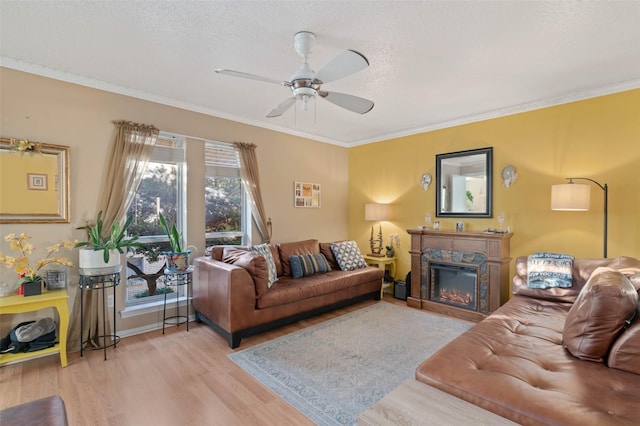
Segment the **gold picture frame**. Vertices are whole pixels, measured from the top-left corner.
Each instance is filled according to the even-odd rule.
[[[301,208],[321,208],[321,184],[305,182],[294,182],[294,207]]]
[[[69,213],[70,209],[69,156],[70,147],[66,146],[43,143],[23,139],[11,138],[0,138],[0,223],[70,223]]]

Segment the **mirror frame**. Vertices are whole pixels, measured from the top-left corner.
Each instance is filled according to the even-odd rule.
[[[436,217],[467,218],[492,218],[492,210],[493,166],[493,147],[484,148],[441,154],[436,154]],[[442,195],[443,182],[442,181],[442,162],[449,159],[472,156],[475,155],[484,155],[486,175],[486,207],[484,211],[478,212],[446,212],[442,211],[443,204]]]
[[[40,145],[40,153],[54,155],[56,163],[56,175],[45,181],[45,186],[49,186],[57,192],[56,203],[57,213],[37,213],[33,212],[13,213],[0,210],[0,223],[71,223],[69,214],[70,208],[69,155],[70,148],[66,146],[29,141]],[[5,186],[13,185],[17,192],[17,200],[30,195],[28,186],[30,181],[28,175],[39,170],[27,170],[24,178],[4,176],[5,180],[0,177],[0,190],[5,191]],[[36,153],[32,154],[23,154],[16,152],[11,141],[20,141],[16,138],[0,138],[0,155],[41,155]],[[15,186],[20,184],[24,186]]]

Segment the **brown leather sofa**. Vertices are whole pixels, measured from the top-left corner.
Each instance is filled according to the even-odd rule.
[[[329,243],[319,243],[316,239],[296,242],[269,245],[279,279],[268,289],[266,285],[266,266],[255,262],[264,262],[260,256],[242,256],[242,251],[249,252],[251,247],[213,246],[210,256],[194,258],[193,305],[197,320],[207,324],[227,339],[231,348],[239,347],[241,338],[368,298],[379,300],[384,272],[376,267],[367,266],[353,270],[341,270],[332,251]],[[293,278],[290,256],[323,254],[332,270],[328,272]]]
[[[610,259],[576,259],[572,266],[572,288],[532,289],[527,287],[527,257],[519,257],[516,261],[516,272],[512,285],[514,296],[504,305],[422,363],[416,370],[416,379],[521,424],[530,425],[640,425],[640,310],[635,292],[640,291],[640,261],[629,257]],[[607,281],[607,272],[598,267],[607,267],[622,272],[628,280],[624,291]],[[634,301],[629,319],[629,300]],[[599,351],[595,357],[584,352]]]

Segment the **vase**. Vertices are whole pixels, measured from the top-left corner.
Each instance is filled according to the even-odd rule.
[[[27,296],[40,295],[42,292],[42,286],[45,281],[41,279],[34,281],[27,281],[22,283],[22,292],[23,296]]]
[[[391,258],[394,256],[394,251],[393,247],[386,249],[386,257]]]
[[[186,271],[189,267],[189,256],[192,250],[188,250],[183,252],[165,252],[164,254],[166,257],[166,265],[165,272],[170,273],[177,273]]]

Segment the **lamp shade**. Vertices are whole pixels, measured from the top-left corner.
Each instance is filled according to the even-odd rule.
[[[379,221],[388,220],[390,215],[389,213],[390,211],[388,204],[376,203],[369,203],[365,205],[365,221]]]
[[[551,210],[577,211],[588,211],[590,204],[590,195],[591,187],[587,184],[582,184],[569,183],[565,184],[552,185],[551,200]]]

